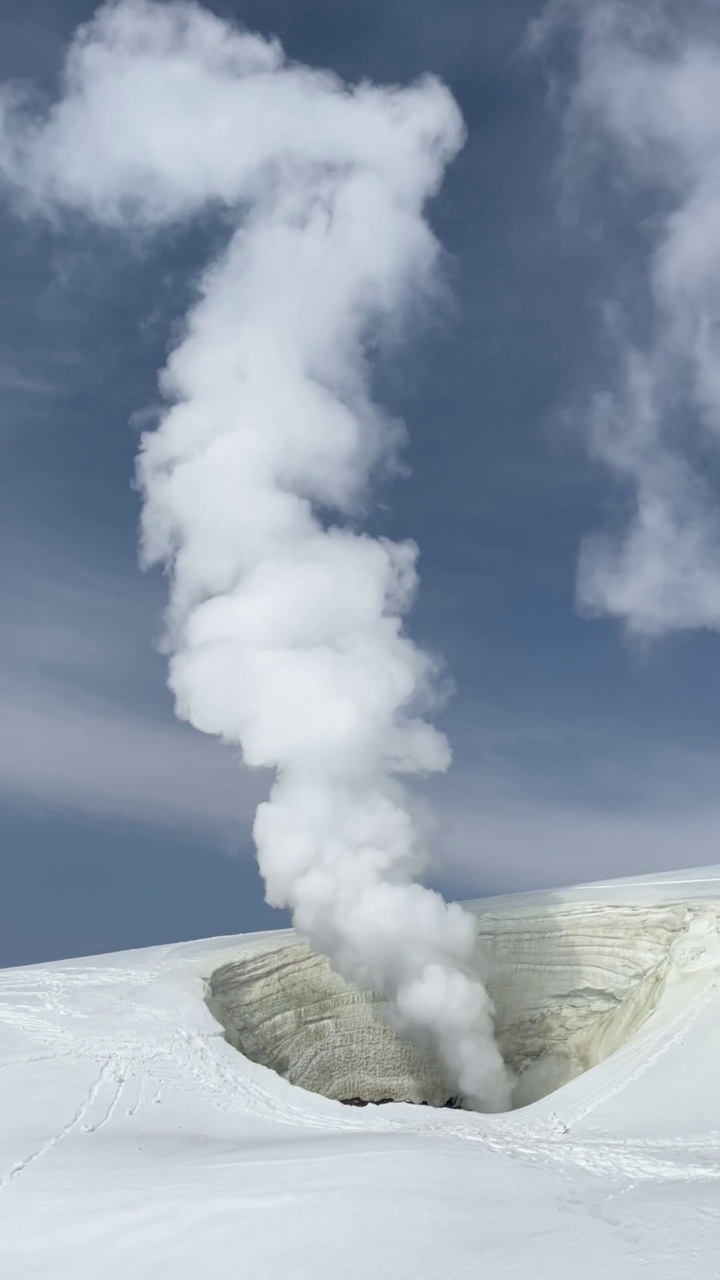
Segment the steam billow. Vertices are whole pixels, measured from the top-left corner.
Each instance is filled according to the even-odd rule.
[[[348,981],[383,992],[394,1026],[436,1052],[455,1091],[477,1109],[496,1110],[509,1106],[509,1081],[494,1039],[490,999],[470,970],[476,938],[470,916],[414,880],[423,863],[422,829],[399,779],[446,769],[451,758],[446,738],[422,717],[432,702],[433,663],[409,638],[402,625],[416,587],[416,547],[360,533],[356,525],[370,475],[398,443],[398,429],[369,396],[368,352],[397,333],[417,302],[430,297],[439,249],[422,211],[463,139],[462,119],[447,89],[430,76],[408,88],[346,85],[331,74],[288,62],[277,43],[237,29],[194,5],[126,2],[105,6],[78,32],[68,54],[61,98],[42,116],[15,91],[5,95],[1,148],[3,176],[19,191],[24,211],[66,206],[106,225],[146,234],[215,210],[230,229],[224,253],[208,265],[160,381],[166,408],[157,428],[144,436],[137,466],[143,499],[142,554],[145,565],[165,564],[171,582],[166,634],[170,683],[180,718],[240,749],[247,765],[275,769],[276,780],[255,818],[254,834],[269,903],[291,909],[296,927]]]

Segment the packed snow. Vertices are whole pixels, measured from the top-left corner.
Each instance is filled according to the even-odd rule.
[[[720,1038],[720,867],[474,903],[480,954],[498,1003],[498,1031],[507,1056],[541,1062],[570,1044],[577,1060],[562,1070],[582,1073],[535,1102],[497,1116],[399,1103],[355,1109],[295,1084],[238,1051],[212,1013],[211,977],[249,957],[276,954],[295,941],[285,933],[214,939],[0,973],[0,1274],[4,1280],[180,1280],[241,1275],[266,1280],[357,1280],[361,1278],[564,1277],[671,1280],[720,1275],[720,1095],[716,1085]],[[615,1047],[598,1032],[616,1014]]]

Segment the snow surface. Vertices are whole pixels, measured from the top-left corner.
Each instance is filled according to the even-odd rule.
[[[616,1051],[548,1096],[500,1117],[398,1105],[353,1109],[291,1084],[229,1045],[205,1002],[208,978],[246,950],[275,949],[291,940],[282,933],[210,940],[0,972],[0,1275],[3,1280],[206,1280],[228,1277],[314,1280],[497,1277],[673,1280],[720,1276],[720,944],[717,925],[720,867],[474,903],[481,929],[503,936],[493,963],[516,963],[527,923],[572,905],[622,905],[628,930],[614,974],[626,972],[632,990],[643,980],[635,944],[659,904],[677,904],[684,926],[672,933],[653,1011]],[[545,999],[548,983],[533,986],[533,964],[523,966],[530,1000]]]

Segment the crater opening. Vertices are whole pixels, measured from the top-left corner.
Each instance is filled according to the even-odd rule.
[[[698,931],[717,930],[717,906],[681,903],[653,906],[557,903],[477,910],[477,968],[495,1004],[498,1044],[515,1080],[513,1107],[520,1107],[549,1094],[609,1056],[634,1034],[656,1009],[671,974],[679,976],[690,952],[687,943]],[[376,993],[355,991],[303,942],[282,939],[250,946],[210,975],[208,1003],[229,1042],[248,1058],[271,1069],[295,1085],[351,1105],[397,1101],[441,1107],[461,1105],[433,1057],[413,1043],[400,1038],[384,1018],[384,1002]]]

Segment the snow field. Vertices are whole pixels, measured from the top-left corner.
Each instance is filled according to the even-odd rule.
[[[646,1021],[612,1053],[550,1095],[503,1116],[400,1105],[352,1109],[292,1084],[233,1049],[205,1003],[210,975],[242,957],[285,947],[288,934],[220,939],[0,972],[0,1277],[7,1280],[214,1280],[237,1275],[268,1280],[464,1280],[479,1273],[490,1280],[606,1280],[686,1280],[720,1274],[720,1093],[716,1084],[720,1047],[716,904],[720,899],[720,870],[678,876],[679,885],[662,878],[484,903],[479,933],[497,939],[485,949],[489,977],[495,982],[501,1036],[535,1024],[559,1046],[558,1007],[575,1045],[593,1045],[593,1032],[577,1023],[577,992],[598,991],[595,1013],[618,1031],[611,1015],[624,1005]],[[611,946],[598,943],[597,904],[634,907],[611,918],[622,928]],[[558,980],[533,983],[530,958]],[[582,907],[551,926],[553,912],[564,904]],[[577,933],[586,937],[583,963]]]

